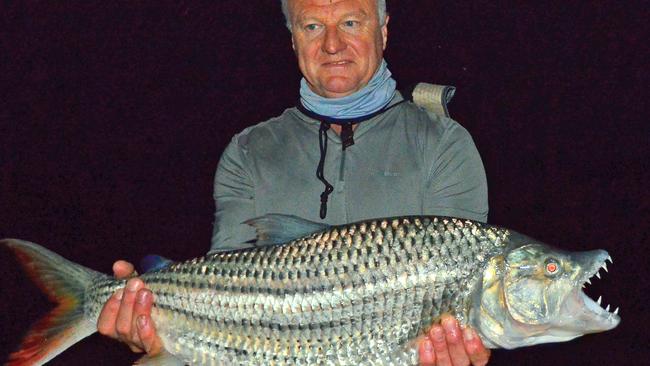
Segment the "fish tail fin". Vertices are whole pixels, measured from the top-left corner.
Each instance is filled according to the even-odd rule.
[[[24,339],[19,350],[11,354],[6,366],[21,366],[42,365],[80,340],[92,334],[97,330],[94,322],[83,318],[83,305],[86,288],[93,282],[104,275],[69,261],[58,255],[34,243],[13,239],[0,240],[0,244],[10,248],[14,253],[27,273],[38,287],[58,306],[33,325]]]

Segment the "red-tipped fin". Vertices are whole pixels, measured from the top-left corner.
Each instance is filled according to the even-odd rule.
[[[93,333],[97,330],[94,322],[83,318],[83,302],[85,289],[96,279],[104,275],[98,273],[71,262],[56,254],[34,243],[13,239],[0,240],[0,245],[6,246],[13,251],[27,273],[32,279],[58,306],[35,324],[24,339],[20,349],[12,354],[6,366],[23,366],[42,365],[75,343]]]
[[[25,338],[19,350],[11,354],[6,366],[22,366],[43,365],[74,344],[97,331],[96,325],[81,319],[69,323],[62,322],[57,318],[59,306],[33,326],[28,334]],[[57,326],[56,323],[65,323]],[[55,332],[51,330],[57,328]]]

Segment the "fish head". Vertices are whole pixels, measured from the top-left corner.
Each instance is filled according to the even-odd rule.
[[[609,306],[605,309],[586,295],[582,290],[585,284],[589,282],[592,276],[600,276],[599,271],[606,266],[606,261],[611,259],[606,251],[598,250],[583,252],[569,252],[556,249],[529,239],[522,245],[514,246],[502,254],[492,257],[484,271],[481,289],[476,298],[475,308],[480,309],[471,314],[472,322],[477,325],[487,345],[493,347],[514,348],[536,344],[567,341],[585,334],[605,331],[616,327],[620,321],[617,311],[609,313]]]

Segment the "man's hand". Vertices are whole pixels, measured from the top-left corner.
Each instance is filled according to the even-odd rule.
[[[426,338],[420,342],[419,349],[420,365],[425,366],[466,366],[470,365],[479,366],[483,366],[487,364],[490,356],[490,350],[485,348],[475,331],[469,327],[461,330],[456,319],[452,316],[448,314],[443,314],[441,318],[441,324],[434,324]]]
[[[151,310],[153,302],[153,294],[145,286],[141,279],[134,277],[128,281],[126,287],[115,292],[109,299],[104,306],[98,320],[97,326],[99,333],[124,342],[135,352],[145,352],[150,355],[158,354],[162,349],[162,343],[156,333],[154,324],[151,319]],[[122,279],[137,275],[132,264],[125,261],[116,261],[113,266],[115,277]]]

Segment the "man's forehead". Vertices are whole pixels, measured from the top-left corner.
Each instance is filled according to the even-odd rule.
[[[289,0],[289,7],[292,11],[294,16],[300,17],[304,17],[320,13],[326,13],[330,14],[343,12],[348,13],[352,12],[369,13],[371,14],[376,13],[376,0]]]

